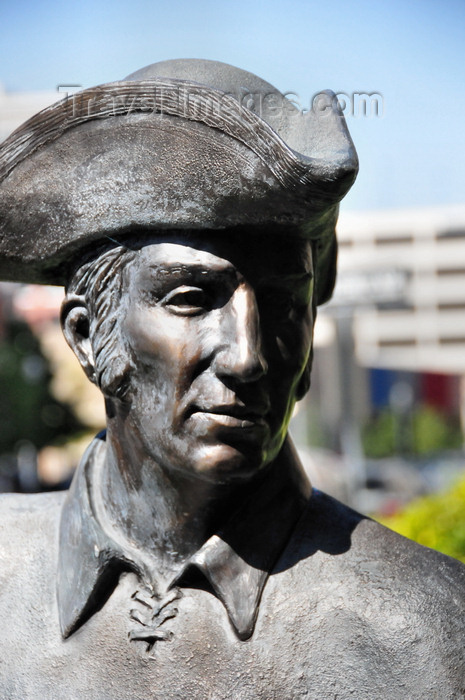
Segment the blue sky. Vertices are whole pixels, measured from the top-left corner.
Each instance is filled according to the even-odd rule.
[[[360,178],[344,203],[346,209],[357,210],[462,203],[465,198],[465,1],[459,0],[358,0],[318,0],[218,1],[154,0],[71,2],[17,0],[13,3],[0,2],[0,80],[7,90],[53,90],[60,83],[77,83],[85,87],[116,80],[149,63],[170,58],[197,57],[224,61],[254,72],[283,90],[296,92],[305,105],[318,90],[330,88],[339,93],[374,92],[383,95],[384,117],[346,117],[361,160]]]

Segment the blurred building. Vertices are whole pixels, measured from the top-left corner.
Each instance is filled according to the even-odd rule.
[[[339,225],[339,276],[333,306],[351,306],[354,310],[354,334],[358,359],[363,365],[419,371],[465,374],[465,205],[415,210],[400,210],[384,212],[342,213]]]
[[[338,227],[339,248],[338,279],[334,296],[330,303],[321,309],[315,336],[317,383],[326,386],[320,399],[327,404],[326,413],[330,421],[339,423],[341,415],[348,412],[359,423],[375,408],[390,404],[399,409],[415,400],[453,412],[461,412],[463,378],[465,374],[465,205],[429,209],[355,213],[342,213]]]
[[[396,425],[391,444],[393,450],[409,460],[428,453],[460,446],[464,423],[465,333],[465,205],[381,212],[342,213],[338,227],[339,250],[338,279],[333,300],[319,311],[315,334],[315,359],[311,393],[307,408],[309,425],[307,435],[310,443],[315,437],[324,445],[342,454],[354,488],[359,491],[368,480],[377,481],[376,468],[369,477],[366,457],[368,445],[360,439],[367,427],[373,426],[375,441],[380,434],[380,416]],[[463,456],[455,462],[454,471],[463,467]],[[301,417],[297,424],[301,437],[304,429]]]

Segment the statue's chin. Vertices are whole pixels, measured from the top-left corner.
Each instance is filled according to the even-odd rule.
[[[226,444],[221,444],[204,446],[194,460],[187,464],[183,465],[182,471],[205,481],[220,484],[243,482],[254,478],[256,474],[265,468],[276,456],[275,451],[270,453],[257,446],[253,448]]]

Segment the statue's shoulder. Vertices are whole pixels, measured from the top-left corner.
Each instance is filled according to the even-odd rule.
[[[56,492],[50,492],[33,494],[11,493],[4,493],[0,494],[0,510],[1,516],[0,529],[12,522],[23,525],[32,519],[35,520],[49,519],[59,516],[62,505],[67,493],[66,491],[58,491]]]
[[[452,616],[461,618],[460,626],[465,636],[465,566],[457,560],[423,546],[358,513],[324,493],[315,490],[296,532],[293,557],[304,568],[316,568],[326,581],[331,581],[362,611],[368,602],[378,601],[386,610],[418,614],[433,627]]]
[[[10,577],[16,567],[25,569],[35,561],[39,567],[42,559],[48,556],[55,556],[58,539],[58,533],[61,511],[66,492],[53,492],[40,494],[0,494],[0,560],[5,564]]]
[[[465,566],[458,561],[422,546],[399,535],[322,493],[314,492],[276,569],[276,583],[271,593],[291,621],[293,632],[311,656],[313,669],[318,666],[314,659],[315,653],[321,657],[326,677],[346,688],[370,689],[369,698],[464,698],[465,668]],[[321,697],[329,697],[330,686],[326,685]],[[343,690],[340,697],[347,697]]]

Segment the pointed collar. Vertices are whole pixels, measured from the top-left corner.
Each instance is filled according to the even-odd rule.
[[[266,477],[221,529],[208,540],[186,563],[183,569],[170,586],[187,586],[193,569],[201,572],[227,611],[230,620],[240,639],[247,639],[253,632],[262,592],[271,571],[285,546],[310,494],[310,488],[289,438],[278,459],[269,469]],[[64,504],[60,526],[58,577],[58,605],[63,638],[68,637],[102,607],[117,584],[119,575],[124,571],[134,571],[142,581],[151,585],[146,568],[136,549],[127,542],[117,541],[105,531],[99,520],[95,503],[93,471],[105,463],[105,436],[101,433],[89,446],[76,473]]]

